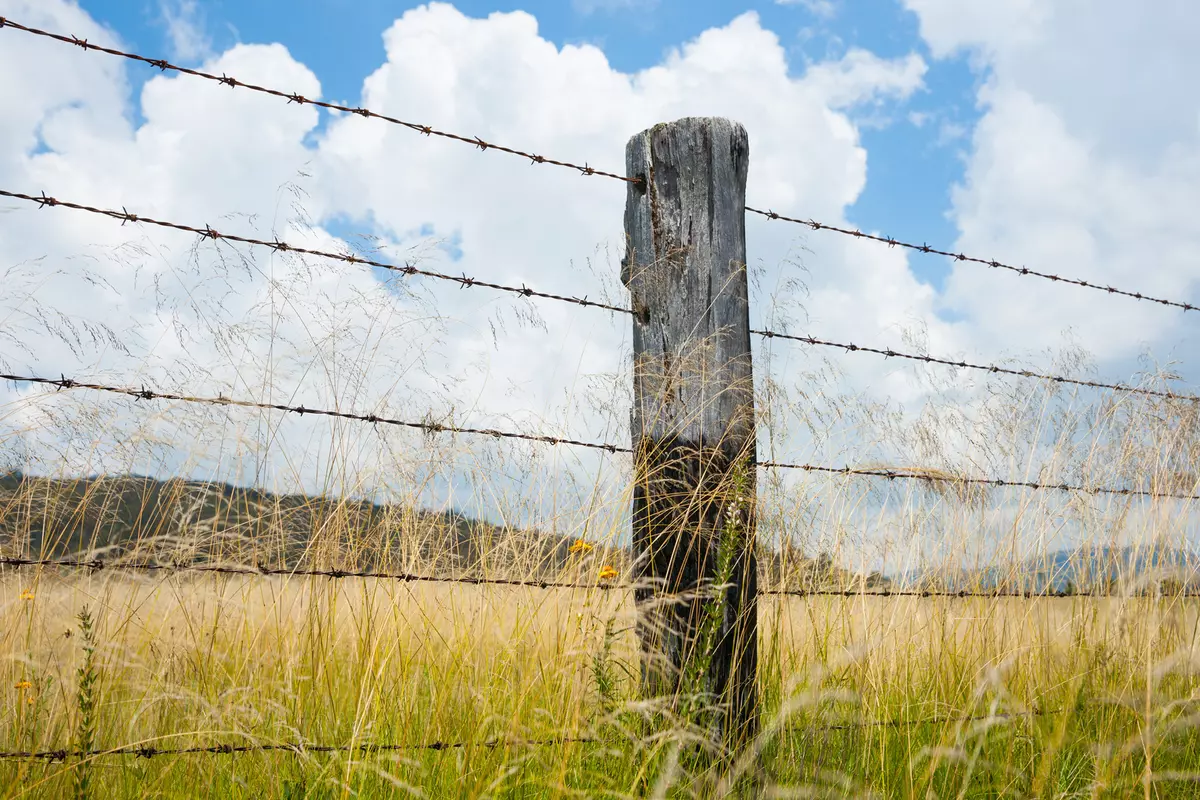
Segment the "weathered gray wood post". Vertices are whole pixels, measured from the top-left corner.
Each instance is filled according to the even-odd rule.
[[[716,724],[727,746],[737,749],[757,732],[757,577],[754,551],[755,435],[744,215],[749,140],[742,126],[721,118],[685,118],[645,130],[629,140],[626,150],[627,176],[642,179],[629,185],[625,215],[626,251],[621,278],[630,291],[633,311],[634,403],[631,416],[635,463],[633,549],[644,690],[653,696],[673,696],[677,707],[696,686],[709,697],[708,725]]]

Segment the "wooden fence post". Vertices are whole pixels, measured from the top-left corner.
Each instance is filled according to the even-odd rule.
[[[644,690],[653,697],[672,696],[678,711],[695,712],[735,751],[757,732],[757,586],[754,515],[756,452],[744,221],[749,138],[742,126],[722,118],[685,118],[638,133],[626,145],[627,176],[642,179],[629,185],[624,221],[627,245],[621,278],[630,291],[633,311],[634,401],[631,417],[634,450],[633,549]],[[697,689],[709,700],[702,715],[689,694]]]

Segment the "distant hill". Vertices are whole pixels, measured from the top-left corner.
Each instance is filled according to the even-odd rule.
[[[587,554],[571,553],[571,538],[557,533],[502,527],[455,512],[437,512],[404,506],[297,494],[279,494],[222,483],[132,476],[98,476],[73,480],[41,478],[11,473],[0,476],[0,554],[59,558],[84,554],[109,560],[125,557],[183,563],[222,561],[282,568],[307,567],[402,571],[443,576],[506,576],[549,580],[574,575],[581,581],[591,580],[599,565],[608,564],[623,572],[630,562],[629,548],[597,542]],[[879,588],[888,582],[881,575],[860,576],[835,566],[827,557],[810,558],[792,549],[782,552],[759,549],[759,575],[762,588]]]
[[[1191,590],[1200,590],[1200,553],[1193,550],[1166,547],[1130,546],[1114,547],[1099,546],[1059,550],[1042,556],[1031,558],[1012,566],[926,575],[923,580],[910,575],[904,583],[939,587],[954,590],[972,589],[989,590],[1001,587],[1029,592],[1105,591],[1122,586],[1144,590],[1163,580]]]
[[[435,574],[464,574],[485,571],[521,572],[528,577],[538,577],[566,563],[570,541],[554,534],[505,529],[455,512],[438,512],[370,502],[297,494],[280,494],[222,483],[132,476],[102,476],[71,480],[38,478],[12,473],[0,477],[0,549],[54,557],[85,553],[108,559],[131,556],[177,562],[232,561],[284,568],[318,564],[346,569],[432,570]]]

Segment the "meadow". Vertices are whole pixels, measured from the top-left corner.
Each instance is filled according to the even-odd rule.
[[[694,758],[697,735],[638,695],[632,602],[626,591],[423,584],[364,579],[175,576],[144,579],[47,573],[6,574],[0,583],[4,702],[0,750],[154,748],[137,754],[4,759],[0,772],[5,797],[309,797],[1000,797],[1191,797],[1200,774],[1195,662],[1200,605],[1192,598],[982,598],[858,597],[763,598],[760,609],[764,731],[749,752],[730,763]],[[175,754],[158,750],[292,743],[345,747],[339,752],[296,750]]]

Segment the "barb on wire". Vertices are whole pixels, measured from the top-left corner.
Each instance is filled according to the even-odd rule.
[[[144,572],[191,572],[226,575],[312,577],[379,579],[406,582],[452,583],[474,585],[494,585],[546,589],[590,589],[609,590],[623,587],[610,583],[578,583],[536,579],[482,577],[464,576],[460,577],[425,575],[412,573],[363,570],[304,568],[274,568],[263,565],[248,566],[189,562],[184,563],[136,561],[105,561],[101,559],[37,559],[17,557],[0,557],[0,566],[23,567],[50,567],[62,569],[84,569],[94,573],[106,570]]]
[[[332,579],[365,578],[411,582],[451,583],[471,585],[492,585],[542,589],[620,590],[630,591],[638,587],[633,584],[572,582],[534,579],[437,576],[377,571],[305,568],[272,568],[261,565],[249,566],[214,564],[194,562],[172,563],[137,561],[105,561],[101,559],[38,559],[19,557],[0,557],[0,567],[27,568],[83,569],[93,573],[108,570],[116,571],[177,573],[186,572],[250,576],[327,577]],[[759,595],[792,597],[893,598],[899,597],[969,599],[1019,598],[1024,599],[1079,597],[1084,598],[1109,598],[1127,596],[1118,592],[1108,591],[1023,590],[1002,587],[990,590],[912,589],[893,589],[884,586],[841,589],[825,588],[783,589],[761,589]],[[1200,589],[1188,589],[1181,594],[1186,597],[1200,596]]]
[[[484,151],[493,150],[528,159],[531,164],[548,164],[576,170],[583,176],[600,176],[638,184],[638,179],[599,170],[586,164],[581,165],[555,159],[486,141],[477,136],[472,137],[436,129],[431,126],[407,121],[359,107],[353,107],[308,98],[294,92],[290,93],[250,83],[225,74],[219,75],[176,65],[162,59],[154,59],[133,53],[98,45],[76,36],[57,34],[22,24],[8,18],[0,17],[0,29],[16,30],[81,48],[85,51],[95,51],[147,64],[164,72],[171,71],[211,81],[224,86],[243,89],[271,96],[301,105],[308,105],[388,122],[427,136],[435,136],[463,143]]]
[[[890,480],[900,479],[952,484],[976,485],[990,487],[1015,487],[1045,490],[1126,496],[1139,496],[1193,500],[1200,500],[1198,495],[1129,488],[1095,487],[1066,483],[1052,484],[1033,481],[1020,481],[972,477],[959,477],[929,473],[910,469],[835,467],[798,463],[788,463],[768,461],[757,464],[761,468],[784,469],[796,469],[814,472],[884,478]]]
[[[352,264],[360,264],[398,272],[407,276],[420,276],[457,283],[461,288],[482,287],[516,294],[526,297],[536,297],[627,314],[632,313],[625,308],[575,297],[541,292],[523,285],[519,287],[489,282],[464,275],[458,276],[418,268],[407,263],[402,266],[346,254],[297,246],[278,240],[269,241],[220,232],[207,225],[200,227],[142,216],[125,210],[105,209],[50,197],[45,194],[33,195],[0,189],[0,197],[7,197],[37,204],[40,208],[63,207],[100,215],[126,222],[141,223],[191,233],[213,241],[222,240],[269,248],[277,252],[291,252],[326,258]]]
[[[407,744],[363,743],[352,745],[329,745],[307,744],[302,742],[246,745],[223,744],[175,748],[161,748],[151,745],[124,746],[106,749],[75,750],[61,749],[34,751],[0,751],[0,760],[42,760],[50,762],[109,756],[131,756],[146,758],[199,754],[220,755],[273,752],[290,752],[298,755],[306,753],[368,753],[426,750],[438,751],[476,747],[490,749],[527,746],[551,746],[573,743],[591,743],[598,740],[590,737],[556,737],[541,740],[495,739],[476,742],[462,741],[441,741]]]
[[[792,335],[768,330],[752,330],[751,333],[766,338],[779,338],[814,345],[842,349],[848,352],[861,352],[875,354],[887,358],[891,357],[961,368],[978,370],[994,374],[1001,374],[1049,381],[1066,384],[1193,402],[1200,402],[1200,396],[1137,387],[1121,383],[1110,383],[1071,378],[1059,375],[1002,367],[992,364],[979,364],[893,350],[832,341],[809,336]]]
[[[1189,303],[1160,298],[1135,291],[1125,290],[1080,279],[1071,278],[1006,264],[993,259],[985,259],[937,249],[925,244],[918,245],[893,238],[869,234],[857,229],[849,229],[823,223],[810,219],[806,220],[784,216],[772,211],[765,211],[747,206],[744,210],[772,219],[804,225],[816,230],[827,230],[860,239],[865,239],[885,244],[891,247],[897,246],[923,253],[941,255],[959,261],[976,263],[996,269],[1008,270],[1021,275],[1028,275],[1053,281],[1123,296],[1189,311],[1200,310],[1200,306]]]

